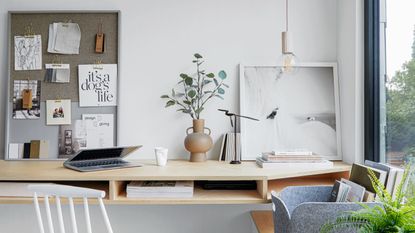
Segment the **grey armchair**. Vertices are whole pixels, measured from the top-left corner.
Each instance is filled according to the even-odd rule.
[[[328,221],[336,218],[337,216],[345,211],[357,210],[362,208],[359,204],[343,202],[328,202],[332,190],[332,186],[294,186],[292,187],[288,187],[282,190],[278,197],[275,192],[272,192],[272,203],[275,233],[318,233],[322,225]],[[354,231],[342,231],[342,233]]]

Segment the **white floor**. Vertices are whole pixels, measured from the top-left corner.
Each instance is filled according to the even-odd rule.
[[[114,233],[257,233],[250,217],[250,211],[256,209],[270,209],[271,205],[199,205],[177,206],[114,206],[110,205],[106,207],[113,227]],[[35,217],[35,213],[32,205],[0,205],[0,233],[38,233],[37,226]],[[99,215],[100,213],[96,205],[91,206],[91,220],[93,225],[94,233],[105,233],[103,222]],[[76,211],[78,223],[80,227],[84,226],[83,221],[82,209],[79,205]],[[78,233],[86,232],[83,227]],[[70,212],[66,207],[64,213]],[[69,227],[66,232],[71,232]],[[67,228],[70,225],[66,224]]]

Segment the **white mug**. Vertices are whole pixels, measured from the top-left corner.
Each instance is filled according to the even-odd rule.
[[[158,166],[165,166],[167,164],[168,150],[167,148],[160,147],[156,147],[155,150],[156,162]]]

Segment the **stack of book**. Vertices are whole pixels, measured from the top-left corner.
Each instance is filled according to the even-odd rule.
[[[366,202],[370,202],[375,200],[376,196],[375,191],[369,178],[369,169],[372,170],[375,175],[382,184],[385,185],[386,190],[394,197],[396,196],[398,184],[403,180],[404,169],[390,165],[386,164],[378,163],[370,161],[365,161],[365,164],[353,164],[349,180],[343,178],[339,181],[336,181],[336,183],[333,187],[331,201]],[[340,196],[347,195],[345,200],[341,197],[337,197]]]
[[[188,198],[193,197],[193,193],[194,187],[193,181],[131,181],[127,186],[127,198]]]
[[[326,160],[322,156],[316,155],[309,151],[300,151],[299,150],[295,151],[264,152],[261,157],[257,157],[256,161],[257,165],[263,168],[284,168],[293,166],[297,168],[308,168],[312,167],[314,169],[320,169],[329,168],[333,167],[333,162]]]

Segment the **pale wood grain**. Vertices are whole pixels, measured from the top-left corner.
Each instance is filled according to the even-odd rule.
[[[251,211],[251,216],[254,223],[256,227],[258,233],[274,233],[274,225],[272,211]]]
[[[104,201],[108,204],[239,204],[270,203],[269,191],[273,189],[278,191],[289,185],[312,184],[328,184],[336,178],[346,176],[350,169],[350,165],[340,162],[336,162],[334,167],[329,169],[281,169],[261,169],[253,162],[244,162],[240,165],[232,165],[226,162],[214,161],[208,161],[204,163],[192,163],[181,160],[171,160],[166,167],[156,166],[154,161],[139,161],[145,165],[141,167],[106,171],[82,173],[64,168],[61,161],[0,161],[0,181],[18,181],[51,182],[100,189],[106,191],[107,195]],[[257,182],[257,190],[205,190],[196,186],[193,197],[184,199],[164,198],[130,199],[126,197],[125,190],[128,182],[142,180],[190,180],[194,181],[203,180],[253,180]],[[0,197],[0,203],[31,203],[32,198]]]
[[[23,181],[28,181],[75,180],[152,180],[257,180],[268,179],[268,180],[292,177],[299,177],[320,174],[332,173],[350,170],[351,166],[342,162],[336,162],[333,168],[325,169],[313,169],[312,166],[308,169],[295,169],[291,168],[283,169],[264,169],[260,168],[253,162],[244,162],[239,165],[232,165],[227,162],[217,161],[209,161],[202,163],[193,163],[182,160],[170,160],[166,167],[160,167],[155,165],[155,161],[138,161],[144,164],[144,167],[128,168],[104,171],[83,173],[64,168],[61,161],[6,161],[2,160],[0,163],[0,180],[5,181],[14,181],[18,180]]]

